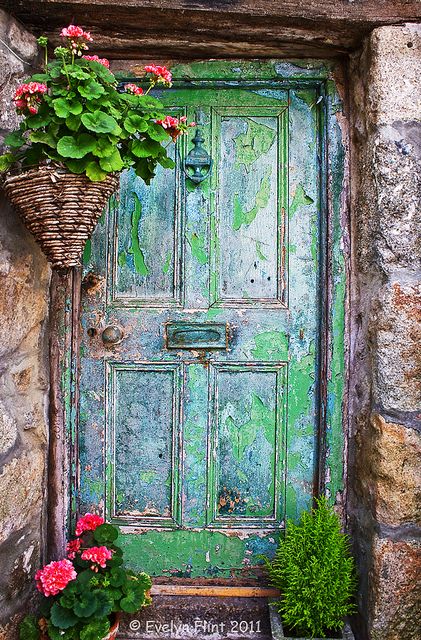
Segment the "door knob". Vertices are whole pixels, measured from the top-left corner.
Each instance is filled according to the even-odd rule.
[[[123,332],[118,326],[110,325],[103,330],[101,335],[104,345],[113,345],[117,344],[121,342],[123,338]]]

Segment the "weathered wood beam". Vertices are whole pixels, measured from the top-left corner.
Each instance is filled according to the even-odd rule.
[[[95,42],[95,52],[112,57],[140,59],[168,56],[187,59],[213,56],[224,57],[260,57],[305,55],[310,56],[336,55],[355,49],[367,33],[376,26],[421,19],[421,2],[417,0],[367,0],[363,2],[351,2],[347,0],[271,0],[214,0],[200,1],[174,0],[169,10],[167,0],[92,0],[88,3],[82,0],[0,0],[0,5],[36,32],[45,32],[51,37],[53,45],[59,42],[57,35],[60,27],[73,21],[92,31]]]

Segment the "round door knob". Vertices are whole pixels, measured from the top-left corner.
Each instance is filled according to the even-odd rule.
[[[123,338],[123,334],[121,329],[117,326],[110,325],[105,328],[102,332],[102,340],[105,345],[114,345],[120,343]]]

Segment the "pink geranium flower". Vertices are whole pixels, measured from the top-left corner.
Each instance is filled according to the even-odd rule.
[[[93,531],[100,525],[104,524],[104,518],[95,514],[87,513],[77,521],[75,532],[76,536],[80,536],[83,532],[88,531]]]
[[[56,595],[66,587],[68,583],[76,578],[77,574],[71,561],[66,559],[59,561],[55,561],[50,563],[36,573],[35,577],[37,589],[47,597],[51,595]]]
[[[67,554],[68,558],[73,560],[76,556],[76,554],[80,551],[81,545],[81,540],[78,538],[76,539],[68,542],[66,550],[67,550]]]
[[[144,67],[145,72],[152,74],[151,82],[154,84],[158,83],[162,83],[169,87],[171,86],[172,82],[172,75],[170,71],[164,66],[154,65],[148,65]]]
[[[47,92],[48,88],[45,84],[36,82],[31,82],[27,84],[22,84],[17,87],[13,100],[18,113],[24,113],[26,109],[32,114],[36,114],[42,99],[42,95]]]
[[[66,28],[63,28],[60,34],[61,36],[67,38],[70,49],[73,55],[81,56],[83,50],[87,50],[89,48],[85,41],[90,42],[93,40],[89,32],[85,32],[81,27],[74,25],[70,25]]]
[[[100,567],[105,568],[106,566],[106,561],[112,558],[113,551],[108,549],[105,545],[100,547],[92,547],[87,549],[82,552],[81,557],[82,560],[92,561],[94,563],[99,565]]]
[[[125,84],[125,89],[127,93],[130,93],[134,95],[139,95],[143,94],[143,89],[132,83],[127,83],[129,84]]]
[[[90,32],[85,32],[81,27],[74,25],[70,25],[66,28],[63,28],[60,34],[63,37],[72,38],[70,39],[80,38],[84,39],[88,41],[92,41],[92,36],[91,38]]]
[[[107,68],[108,70],[110,66],[110,64],[108,60],[104,58],[100,58],[96,55],[88,56],[89,55],[84,55],[83,58],[90,61],[95,61],[101,64]]]
[[[175,142],[178,137],[183,134],[187,132],[188,128],[196,126],[196,123],[194,122],[187,124],[187,120],[186,116],[181,116],[180,119],[168,115],[162,120],[157,120],[156,123],[161,125],[165,129],[172,139]]]

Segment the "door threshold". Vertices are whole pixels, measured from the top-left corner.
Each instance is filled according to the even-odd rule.
[[[157,595],[179,596],[228,597],[270,598],[279,597],[280,593],[278,589],[267,587],[233,586],[209,585],[204,585],[156,584],[152,586],[151,593],[152,596]]]

